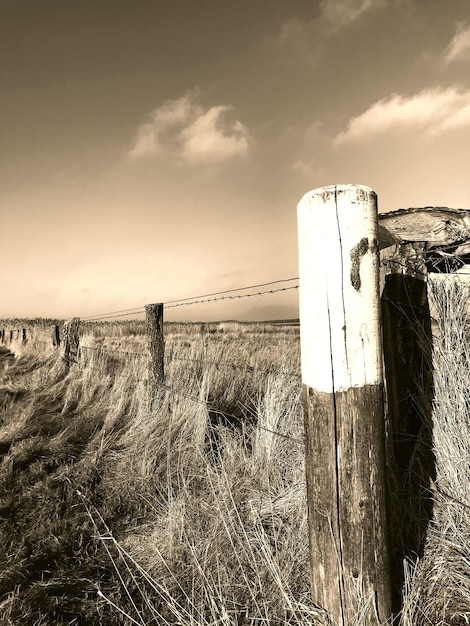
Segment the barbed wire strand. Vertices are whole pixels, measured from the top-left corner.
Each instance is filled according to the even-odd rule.
[[[198,299],[230,293],[263,287],[270,285],[278,284],[298,280],[298,277],[292,277],[287,279],[280,279],[272,281],[233,289],[190,297],[172,300],[164,302],[165,305],[178,303],[196,299]],[[85,321],[92,321],[100,319],[109,319],[123,315],[132,315],[145,310],[145,306],[140,306],[127,309],[119,310],[84,317],[80,318]]]
[[[284,376],[289,378],[296,379],[300,377],[300,373],[296,374],[291,372],[275,372],[250,365],[235,363],[236,362],[217,361],[202,359],[192,359],[171,355],[166,352],[164,358],[170,359],[170,363],[174,360],[187,363],[196,364],[203,366],[207,365],[219,368],[223,368],[235,370],[244,370],[250,373],[261,373],[266,375],[273,374],[280,376]],[[136,352],[80,345],[78,350],[86,350],[108,355],[115,354],[129,356],[136,356],[141,358],[150,359],[149,354],[144,352]]]
[[[230,300],[246,298],[259,296],[281,292],[299,288],[299,285],[297,285],[292,287],[288,287],[249,294],[234,295],[228,296],[224,296],[206,299],[196,300],[189,302],[184,302],[177,304],[171,304],[165,308],[171,308],[196,304],[226,300]]]
[[[175,395],[187,399],[196,404],[203,406],[208,410],[228,418],[232,418],[240,423],[244,422],[243,418],[228,412],[214,404],[209,402],[206,402],[200,399],[180,391],[168,385],[160,383],[158,386]],[[303,445],[305,441],[264,427],[257,423],[255,427],[281,437],[295,441]]]
[[[86,346],[80,344],[80,349],[88,350],[93,351],[100,352],[104,352],[108,354],[122,354],[132,356],[136,356],[148,358],[148,353],[144,352],[138,352],[122,350],[116,350],[102,347],[98,347]]]
[[[249,289],[253,289],[287,282],[291,282],[298,279],[300,277],[294,277],[286,279],[279,279],[277,280],[259,284],[233,289],[205,294],[174,300],[163,303],[166,305],[182,302],[203,298],[228,294],[229,293],[234,293],[240,291],[244,291]]]
[[[189,301],[183,301],[173,304],[169,304],[164,303],[165,309],[173,308],[177,307],[194,305],[225,300],[231,300],[262,296],[268,294],[272,294],[291,290],[299,288],[299,284],[295,286],[257,292],[249,294],[245,294],[233,295],[210,298],[201,297],[201,299]],[[93,320],[89,318],[85,321],[90,321],[107,320],[115,318],[128,316],[137,314],[134,311],[129,313],[123,313],[119,314],[93,318]],[[146,311],[142,308],[142,312]]]
[[[80,318],[82,322],[83,321],[89,322],[96,321],[102,321],[122,317],[127,317],[132,315],[136,315],[145,313],[145,307],[138,307],[140,308],[131,309],[127,310],[130,312],[124,312],[113,314],[107,314],[97,315],[92,317],[88,317]]]

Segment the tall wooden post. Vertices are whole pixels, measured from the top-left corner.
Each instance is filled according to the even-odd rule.
[[[306,463],[312,591],[314,601],[328,611],[338,625],[345,626],[362,610],[368,625],[384,624],[391,617],[391,590],[388,539],[386,520],[386,492],[382,354],[380,326],[379,273],[376,194],[366,186],[343,185],[317,189],[306,194],[298,206],[301,345],[304,416],[306,439]]]
[[[27,339],[27,331],[24,327],[21,332],[22,332],[22,343],[26,343]]]
[[[164,386],[165,382],[164,365],[164,349],[163,326],[163,304],[149,304],[145,306],[149,356],[149,406],[151,410],[160,406],[164,397]]]
[[[78,362],[79,348],[79,338],[80,318],[73,318],[64,324],[63,330],[64,346],[64,358],[67,366],[70,366],[73,362]]]

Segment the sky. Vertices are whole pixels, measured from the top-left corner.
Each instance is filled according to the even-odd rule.
[[[0,0],[0,251],[2,262],[0,317],[87,317],[298,276],[296,206],[306,192],[323,186],[352,183],[370,186],[377,194],[380,212],[413,206],[470,207],[470,0],[102,0]],[[277,319],[297,316],[297,289],[262,296],[167,309],[166,319]]]

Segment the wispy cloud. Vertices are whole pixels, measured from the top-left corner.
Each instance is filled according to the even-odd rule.
[[[322,0],[319,7],[319,14],[314,20],[303,21],[296,17],[291,18],[283,24],[277,42],[281,46],[289,45],[303,54],[307,53],[318,43],[319,39],[332,36],[353,23],[366,14],[386,7],[391,0]]]
[[[178,136],[184,126],[193,115],[194,106],[188,97],[184,97],[179,99],[168,101],[161,106],[154,109],[149,116],[149,120],[138,127],[129,155],[133,158],[137,158],[153,156],[165,150],[170,143],[175,149]]]
[[[134,159],[149,158],[161,154],[173,153],[190,163],[214,163],[238,156],[246,156],[251,139],[246,126],[233,117],[233,108],[229,105],[218,105],[205,109],[194,101],[189,95],[176,100],[170,100],[153,110],[148,121],[138,127],[128,155]]]
[[[417,94],[409,97],[394,94],[371,105],[365,112],[350,120],[345,130],[338,134],[334,141],[335,144],[343,144],[347,142],[358,141],[376,135],[400,131],[412,131],[430,137],[438,135],[450,130],[466,127],[470,127],[470,90],[462,90],[454,87],[445,89],[439,88],[424,90]]]
[[[320,6],[321,10],[321,15],[320,19],[329,27],[332,32],[337,32],[357,20],[366,13],[387,7],[387,0],[323,0]]]
[[[470,60],[470,24],[463,22],[459,22],[457,25],[456,31],[445,51],[444,58],[445,62],[449,63],[457,61]]]

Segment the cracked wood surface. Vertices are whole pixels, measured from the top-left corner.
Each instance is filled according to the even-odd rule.
[[[442,207],[416,207],[412,208],[402,209],[378,215],[380,226],[386,229],[392,238],[396,238],[400,242],[425,242],[427,248],[460,247],[460,251],[470,252],[470,209]]]

